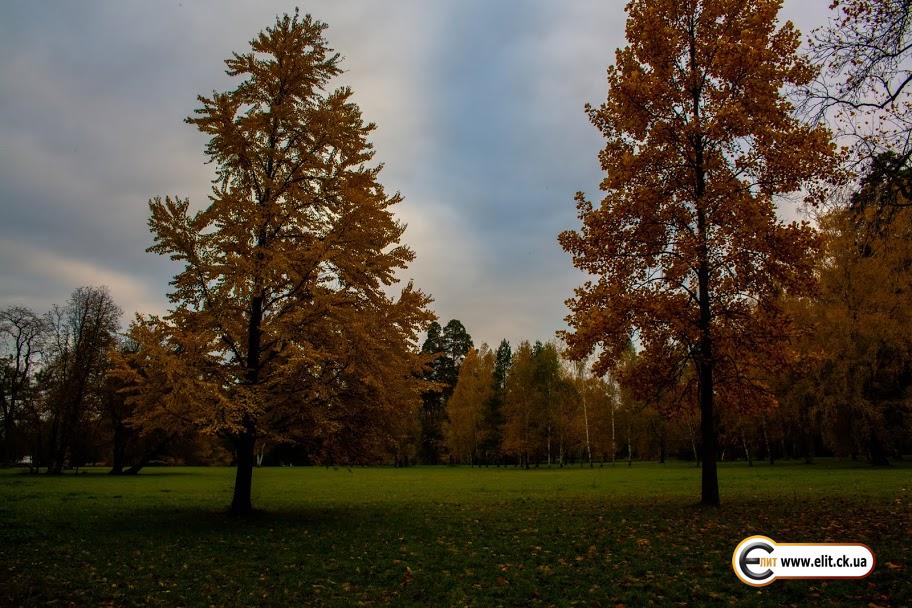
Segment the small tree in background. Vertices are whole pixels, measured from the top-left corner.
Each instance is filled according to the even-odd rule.
[[[461,364],[458,381],[446,407],[447,419],[444,429],[446,445],[451,458],[463,463],[477,464],[485,434],[486,411],[495,392],[494,380],[495,358],[494,354],[485,344],[479,349],[470,349]]]
[[[29,309],[21,306],[13,306],[0,310],[0,414],[2,418],[3,464],[14,464],[25,452],[25,442],[19,432],[35,399],[37,390],[35,386],[34,379],[49,330],[48,322]]]
[[[424,393],[420,421],[420,434],[419,457],[424,464],[438,464],[446,447],[443,430],[446,420],[446,406],[456,386],[463,360],[473,346],[472,338],[460,320],[452,319],[443,328],[435,321],[431,323],[421,351],[432,359],[424,378],[434,383],[434,387]]]
[[[48,359],[44,375],[46,395],[46,416],[49,421],[48,473],[60,474],[68,458],[72,463],[77,441],[82,439],[82,426],[89,414],[98,404],[98,399],[108,368],[108,353],[117,346],[117,334],[120,328],[121,310],[114,301],[107,288],[86,286],[75,289],[65,307],[53,307],[47,318],[51,331],[48,347]]]
[[[533,404],[537,398],[534,379],[535,367],[532,347],[528,341],[522,341],[513,353],[509,374],[506,379],[505,390],[503,439],[502,448],[505,453],[515,456],[519,465],[525,468],[529,467],[535,444],[533,433],[534,416]]]
[[[483,460],[486,464],[495,463],[500,464],[503,454],[501,447],[503,442],[504,406],[506,391],[506,382],[509,374],[512,357],[512,352],[509,342],[504,338],[494,353],[493,392],[485,407],[483,424],[484,434],[481,447]]]

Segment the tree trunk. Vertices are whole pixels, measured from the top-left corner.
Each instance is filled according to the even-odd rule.
[[[716,506],[720,504],[717,468],[717,424],[714,406],[714,378],[713,345],[711,333],[711,320],[708,259],[705,252],[698,271],[700,302],[700,325],[701,335],[697,365],[699,396],[701,419],[702,458],[701,503],[705,505]],[[698,222],[701,235],[706,238],[705,215],[701,208],[698,212]]]
[[[630,428],[629,423],[627,429],[627,461],[628,467],[632,466],[632,448]]]
[[[869,448],[871,464],[875,466],[889,466],[890,464],[882,442],[875,432],[872,432],[869,440]]]
[[[4,429],[3,433],[4,445],[4,464],[9,465],[14,465],[16,460],[15,427],[12,410],[12,404],[8,408],[4,402],[3,413],[3,423]],[[0,400],[5,401],[1,395]]]
[[[696,466],[699,467],[700,465],[700,455],[697,446],[697,441],[692,422],[689,415],[686,418],[689,433],[691,441],[692,449],[695,461]]]
[[[697,364],[699,396],[701,419],[702,456],[701,503],[705,505],[716,506],[720,504],[717,468],[717,430],[716,413],[714,409],[714,381],[713,346],[711,332],[711,321],[708,258],[704,257],[701,261],[698,274],[700,298],[700,321],[701,337]],[[704,239],[706,232],[704,213],[701,208],[698,212],[698,223]]]
[[[582,401],[584,417],[585,438],[587,458],[591,469],[593,465],[590,438],[589,426],[587,410],[587,406],[585,392],[585,386],[583,389]]]
[[[613,466],[616,461],[616,438],[615,415],[616,407],[614,403],[612,403],[611,410],[611,462]]]
[[[667,455],[667,446],[666,433],[664,427],[660,435],[660,456],[659,460],[660,464],[665,464]]]
[[[805,464],[813,464],[815,454],[813,437],[809,431],[805,430],[803,433],[803,448]]]
[[[548,424],[547,429],[547,463],[550,468],[552,463],[551,442],[551,426],[552,425]]]
[[[126,469],[123,474],[126,475],[136,475],[144,468],[147,463],[147,459],[143,459]]]
[[[260,442],[256,450],[256,466],[261,468],[265,455],[265,442]],[[401,457],[400,451],[397,450],[396,457],[397,461],[399,461]],[[405,464],[401,465],[405,467]]]
[[[255,460],[256,426],[254,420],[245,414],[243,424],[243,429],[236,439],[237,465],[234,493],[231,508],[232,514],[243,515],[249,514],[252,510],[251,492],[252,488],[252,477]],[[247,385],[255,386],[259,380],[261,343],[264,295],[262,289],[258,288],[251,302],[251,312],[248,324],[246,374]],[[258,237],[258,248],[262,246],[265,240],[265,235],[261,233]],[[258,251],[257,260],[262,259],[262,253]]]
[[[252,488],[252,477],[255,457],[254,453],[255,435],[251,424],[247,424],[245,431],[240,434],[236,440],[237,457],[235,486],[231,509],[232,514],[243,515],[249,514],[252,510],[251,492]]]
[[[113,440],[112,467],[108,474],[117,475],[123,474],[125,461],[126,443],[126,430],[120,422],[115,424]]]
[[[58,449],[61,442],[60,435],[61,420],[62,413],[59,408],[55,408],[52,418],[49,436],[48,454],[49,460],[46,472],[48,474],[59,474],[62,470],[62,458],[58,458]]]
[[[769,440],[766,421],[766,416],[762,414],[761,419],[761,426],[768,459],[771,466],[774,464],[774,456],[771,445]]]
[[[692,140],[694,156],[694,201],[696,209],[698,248],[697,268],[700,335],[697,362],[697,369],[703,453],[701,504],[715,506],[720,504],[717,470],[717,425],[714,407],[714,370],[710,279],[709,230],[704,199],[706,190],[706,170],[704,156],[704,142],[701,132],[702,117],[701,112],[703,79],[698,64],[696,37],[696,23],[691,23],[689,49],[693,124],[696,130]]]

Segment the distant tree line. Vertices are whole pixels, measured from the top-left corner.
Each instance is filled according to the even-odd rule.
[[[201,437],[178,433],[164,434],[135,425],[120,382],[112,372],[118,353],[132,347],[120,332],[121,311],[106,288],[86,286],[76,289],[65,304],[40,315],[26,307],[14,306],[0,310],[0,411],[2,415],[2,451],[4,464],[24,464],[36,472],[41,469],[54,474],[92,462],[110,465],[112,473],[135,473],[151,460],[161,457],[199,463],[218,461],[213,455],[218,449]],[[222,462],[228,462],[228,453],[222,452]]]
[[[847,204],[820,213],[821,254],[813,268],[819,284],[813,296],[795,297],[783,294],[780,306],[796,319],[796,331],[781,348],[790,365],[744,354],[742,371],[751,381],[721,394],[718,449],[721,460],[769,461],[836,455],[883,465],[912,452],[912,276],[912,206],[905,202],[912,187],[910,170],[895,171],[895,158],[887,157],[874,164]],[[464,325],[454,318],[443,326],[432,321],[419,353],[426,363],[421,378],[427,387],[417,408],[404,404],[385,413],[387,420],[363,422],[395,431],[343,458],[331,456],[319,442],[263,437],[256,445],[257,464],[461,464],[520,467],[582,465],[676,458],[700,462],[703,451],[693,374],[685,369],[671,382],[630,342],[610,375],[595,374],[589,361],[571,361],[564,346],[549,342],[476,346]],[[169,380],[149,375],[167,370],[133,369],[141,345],[120,331],[121,311],[105,287],[76,288],[67,302],[41,315],[21,305],[0,309],[0,441],[4,464],[20,464],[54,473],[92,463],[109,465],[112,473],[135,473],[150,462],[212,464],[236,461],[231,440],[184,418],[180,409],[169,408],[167,395],[148,392],[150,386],[166,387]],[[151,415],[140,406],[151,398],[161,406]],[[655,382],[642,385],[643,374],[654,376]]]
[[[912,210],[907,193],[912,192],[912,171],[896,171],[895,157],[878,158],[848,203],[819,213],[821,252],[812,269],[818,283],[813,295],[798,297],[781,292],[778,305],[795,320],[789,339],[782,342],[779,351],[760,356],[755,352],[739,352],[739,375],[726,379],[727,390],[719,390],[718,455],[722,460],[742,459],[751,465],[755,460],[802,459],[836,455],[882,465],[912,452],[912,291]],[[697,380],[692,370],[659,368],[631,342],[612,366],[614,374],[595,375],[585,361],[572,361],[558,345],[522,342],[514,353],[504,341],[494,352],[485,345],[467,350],[446,404],[447,420],[442,424],[448,461],[470,464],[557,465],[643,459],[664,462],[668,456],[700,462],[704,449],[696,398]]]

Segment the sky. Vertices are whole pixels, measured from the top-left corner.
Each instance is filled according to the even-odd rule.
[[[344,58],[338,85],[350,85],[366,118],[379,126],[373,137],[384,186],[405,196],[395,214],[408,225],[404,239],[418,258],[401,276],[432,295],[439,320],[461,319],[477,344],[552,338],[565,324],[565,301],[584,278],[556,242],[558,232],[578,226],[572,195],[580,190],[597,199],[599,137],[582,110],[585,102],[600,103],[607,93],[605,71],[624,42],[624,2],[617,0],[397,0],[364,0],[297,2],[133,1],[0,3],[0,307],[22,304],[42,313],[81,285],[107,285],[129,319],[136,313],[166,312],[168,281],[178,268],[168,260],[144,251],[152,243],[146,224],[150,196],[187,195],[196,208],[205,205],[213,170],[202,155],[206,138],[182,120],[197,107],[196,95],[234,88],[221,63],[281,14],[298,8],[329,24],[327,40]],[[782,13],[805,33],[827,22],[829,0],[786,0]]]

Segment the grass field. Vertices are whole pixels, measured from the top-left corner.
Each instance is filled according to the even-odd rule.
[[[99,471],[53,478],[0,470],[0,605],[187,606],[427,605],[440,606],[552,605],[563,606],[911,606],[912,598],[912,467],[902,465],[880,470],[846,463],[786,464],[753,467],[732,463],[720,467],[723,508],[711,511],[695,507],[700,472],[691,465],[679,464],[533,470],[448,468],[368,469],[279,468],[255,470],[254,502],[261,511],[246,521],[227,516],[234,471],[226,468],[149,468],[136,477],[110,477]],[[745,586],[731,573],[731,552],[739,540],[754,533],[785,541],[847,541],[868,543],[877,555],[877,568],[869,578],[856,581],[777,581],[762,590]]]

